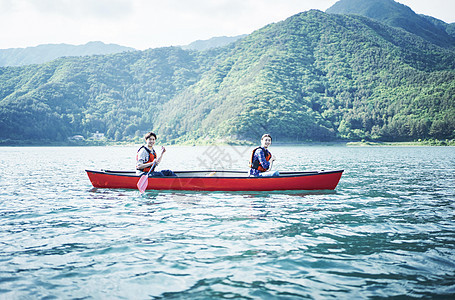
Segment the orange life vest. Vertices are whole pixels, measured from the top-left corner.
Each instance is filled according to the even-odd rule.
[[[144,146],[142,146],[138,149],[136,157],[136,162],[138,162],[138,154],[143,147],[147,152],[149,157],[147,162],[144,163],[149,163],[154,161],[155,160],[157,156],[154,150],[153,151]],[[144,172],[148,172],[150,169],[150,167],[148,167],[141,170]]]
[[[254,159],[254,155],[257,149],[262,149],[264,152],[265,159],[268,161],[270,160],[272,156],[270,152],[266,149],[261,147],[256,147],[252,152],[249,165],[250,167],[251,168],[259,170],[261,172],[263,172],[268,171],[259,163],[261,162],[257,159]]]

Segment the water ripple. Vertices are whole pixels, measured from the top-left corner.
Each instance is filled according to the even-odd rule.
[[[93,189],[83,171],[98,162],[106,169],[127,169],[131,162],[123,159],[136,150],[131,147],[96,147],[66,148],[3,148],[0,157],[6,170],[0,180],[0,298],[11,299],[34,298],[90,298],[151,299],[234,298],[238,299],[353,298],[451,298],[455,293],[455,192],[455,153],[452,148],[420,148],[275,147],[274,152],[280,159],[276,167],[285,170],[344,168],[346,171],[336,191],[296,192],[148,192],[142,195],[138,191]],[[197,161],[189,159],[204,151],[204,147],[171,147],[167,150],[173,159],[164,168],[176,169],[184,160],[190,166],[197,166]],[[42,166],[27,174],[19,170],[14,159],[18,155]],[[116,157],[120,167],[110,167],[103,151],[112,151],[110,158]],[[235,153],[249,153],[238,147]]]

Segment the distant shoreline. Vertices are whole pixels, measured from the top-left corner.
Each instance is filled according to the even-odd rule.
[[[311,141],[285,141],[281,142],[279,141],[272,143],[276,146],[336,146],[359,147],[384,146],[455,146],[455,140],[422,140],[424,141],[390,142],[368,141],[329,141],[325,142]],[[37,142],[13,141],[10,140],[6,141],[0,141],[0,147],[65,147],[116,146],[131,146],[143,144],[141,142],[135,141],[125,142],[103,141],[66,142],[51,142],[43,143]],[[166,145],[187,146],[201,146],[220,145],[243,146],[252,146],[257,145],[253,142],[241,141],[237,143],[229,142],[212,142],[188,141],[180,143],[170,143],[163,141],[163,143],[157,142],[160,144]]]
[[[455,146],[455,140],[428,140],[424,141],[402,142],[369,142],[365,141],[357,142],[348,142],[347,141],[346,146]]]

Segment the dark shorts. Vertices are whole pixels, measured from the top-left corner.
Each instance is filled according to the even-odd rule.
[[[160,171],[156,171],[150,172],[148,176],[151,177],[159,177],[172,176],[176,176],[176,175],[173,171],[169,170],[162,170]]]

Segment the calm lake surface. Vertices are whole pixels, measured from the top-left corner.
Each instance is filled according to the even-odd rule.
[[[0,299],[203,299],[224,298],[247,299],[348,299],[393,297],[404,298],[432,298],[449,299],[455,297],[455,147],[355,147],[333,146],[272,146],[270,151],[278,157],[274,169],[285,171],[296,170],[345,169],[340,182],[335,192],[186,192],[160,191],[141,194],[135,190],[93,189],[84,169],[133,169],[137,147],[0,147]],[[168,146],[160,169],[185,170],[221,169],[246,170],[250,148],[225,146],[198,147]]]

